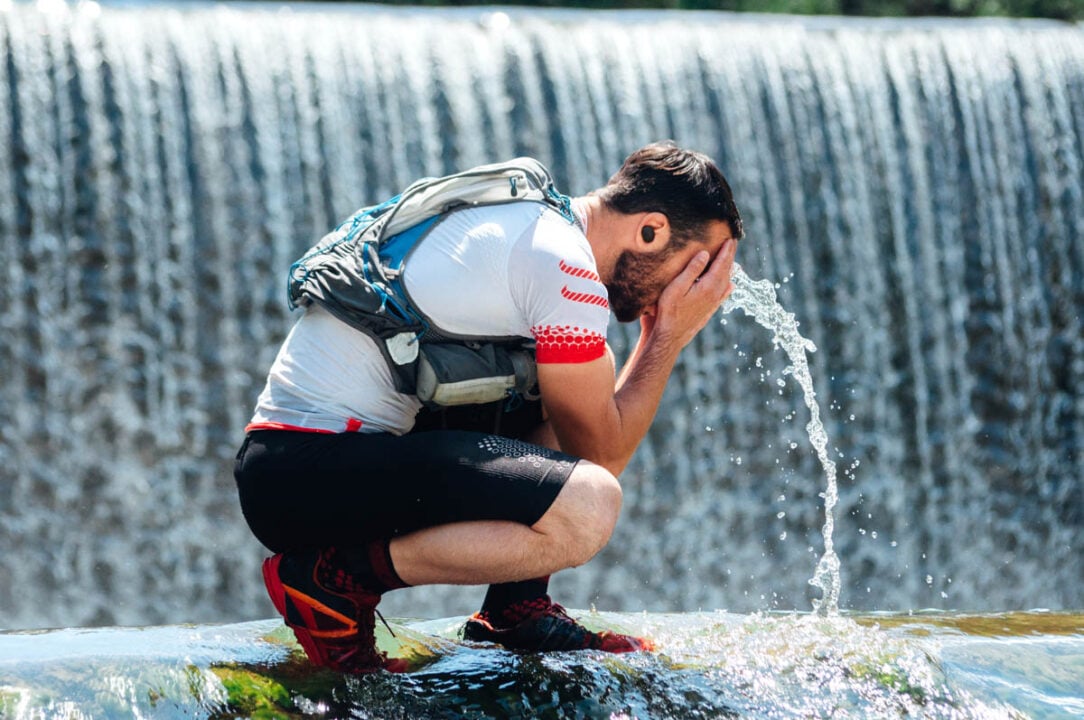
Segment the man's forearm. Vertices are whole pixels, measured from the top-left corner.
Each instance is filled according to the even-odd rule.
[[[679,346],[645,332],[623,367],[612,394],[604,404],[604,410],[578,425],[573,420],[553,427],[562,451],[581,457],[604,467],[616,476],[622,472],[650,427],[665,389],[669,377],[680,350]]]
[[[614,400],[620,418],[619,443],[621,450],[616,460],[620,468],[608,468],[616,474],[622,471],[647,433],[656,414],[668,381],[680,352],[681,347],[644,333],[623,367],[617,382]]]

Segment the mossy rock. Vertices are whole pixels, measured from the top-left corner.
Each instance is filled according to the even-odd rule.
[[[311,715],[300,706],[308,698],[328,698],[344,681],[343,675],[315,668],[301,658],[291,657],[289,661],[272,666],[229,664],[211,666],[210,671],[221,681],[226,693],[226,707],[223,712],[217,713],[217,717],[234,717],[239,715],[258,719],[307,717]]]

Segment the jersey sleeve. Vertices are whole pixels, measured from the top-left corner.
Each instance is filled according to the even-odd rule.
[[[514,295],[536,344],[536,359],[538,363],[584,363],[602,357],[605,352],[606,331],[609,320],[608,292],[600,279],[587,241],[577,229],[561,219],[548,218],[544,215],[521,241],[511,258]]]

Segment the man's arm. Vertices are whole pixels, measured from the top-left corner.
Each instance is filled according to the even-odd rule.
[[[608,354],[591,362],[575,364],[541,363],[538,368],[540,391],[550,424],[562,451],[588,460],[604,467],[616,476],[623,470],[650,426],[662,397],[667,381],[681,350],[712,317],[731,290],[730,275],[737,241],[728,240],[708,267],[709,255],[706,251],[696,255],[660,296],[655,314],[641,317],[641,334],[638,342],[615,382],[613,357]]]

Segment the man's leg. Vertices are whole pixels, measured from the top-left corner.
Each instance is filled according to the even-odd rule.
[[[495,642],[514,648],[529,650],[565,650],[591,647],[614,652],[622,652],[646,649],[652,645],[643,640],[610,633],[591,633],[569,617],[560,606],[553,602],[548,593],[549,573],[524,580],[490,583],[480,611],[468,620],[463,633],[466,639]],[[500,408],[500,430],[494,427],[494,408],[466,407],[423,412],[419,416],[416,431],[453,427],[484,432],[488,430],[502,436],[523,440],[534,446],[560,451],[559,442],[545,419],[540,402],[524,402],[509,413]],[[604,537],[598,538],[603,546],[607,542],[614,520],[596,523],[578,513],[584,501],[577,496],[578,484],[569,490],[568,483],[543,519],[551,527],[560,528],[556,534],[568,537],[579,528],[605,529]],[[613,480],[613,508],[616,512],[620,504],[620,489]],[[592,479],[606,488],[612,479],[606,472]],[[563,567],[583,563],[586,559],[570,559]],[[581,461],[580,466],[587,471],[594,466]],[[439,535],[432,538],[439,542],[448,539]],[[527,564],[520,563],[520,571],[527,570]],[[591,539],[583,538],[585,548]],[[584,477],[577,474],[576,483]]]
[[[601,468],[509,438],[454,432],[418,436],[317,436],[313,434],[264,432],[239,452],[237,475],[243,510],[255,534],[272,550],[281,552],[265,564],[265,582],[276,606],[315,662],[351,672],[371,671],[381,666],[372,644],[373,612],[382,592],[411,583],[499,583],[533,578],[585,562],[605,544],[616,521],[621,494],[615,479]]]
[[[393,671],[406,669],[382,657],[375,649],[373,613],[382,593],[413,584],[491,584],[490,593],[500,593],[492,599],[502,616],[478,614],[467,624],[465,638],[495,642],[520,649],[549,650],[596,648],[620,653],[650,647],[637,639],[609,633],[591,633],[577,624],[546,593],[547,580],[531,579],[586,562],[605,545],[617,520],[621,496],[616,481],[601,467],[582,462],[572,473],[550,508],[533,526],[507,521],[467,521],[420,530],[388,541],[379,539],[357,546],[280,554],[265,561],[265,582],[278,610],[285,618],[309,656],[315,663],[349,672],[366,672],[385,667]]]
[[[353,672],[371,671],[383,664],[373,645],[373,614],[381,593],[413,583],[513,583],[503,602],[531,599],[529,627],[516,629],[516,638],[496,634],[489,621],[501,628],[499,617],[483,613],[469,621],[467,629],[486,627],[488,634],[465,636],[538,651],[596,647],[620,653],[646,646],[608,633],[588,633],[549,599],[544,578],[555,570],[583,564],[605,545],[617,519],[621,496],[617,480],[601,467],[515,440],[472,433],[449,432],[414,436],[317,436],[294,433],[265,433],[238,455],[237,479],[246,518],[259,539],[278,553],[264,565],[264,575],[272,600],[315,663]],[[524,606],[511,617],[524,618]]]
[[[554,450],[560,449],[558,440],[544,417],[540,401],[525,401],[508,413],[504,403],[481,407],[475,406],[424,410],[418,415],[413,432],[425,432],[430,430],[455,428],[483,432],[524,440],[532,444]],[[480,612],[475,616],[496,621],[512,620],[521,616],[523,607],[550,601],[548,591],[550,574],[524,580],[489,584]]]
[[[595,649],[619,653],[653,649],[651,641],[611,632],[591,632],[578,623],[547,595],[549,573],[580,565],[592,558],[608,542],[620,511],[621,491],[616,479],[605,469],[581,460],[545,514],[533,525],[495,521],[454,523],[421,530],[393,539],[389,545],[391,562],[398,577],[408,584],[491,584],[482,611],[469,618],[463,632],[464,639],[497,643],[512,649],[537,651]]]
[[[505,521],[483,521],[454,523],[421,530],[393,539],[390,546],[392,562],[397,573],[408,584],[479,584],[504,583],[532,579],[586,563],[608,542],[618,517],[621,501],[621,490],[615,478],[601,466],[580,461],[545,514],[531,526]]]

